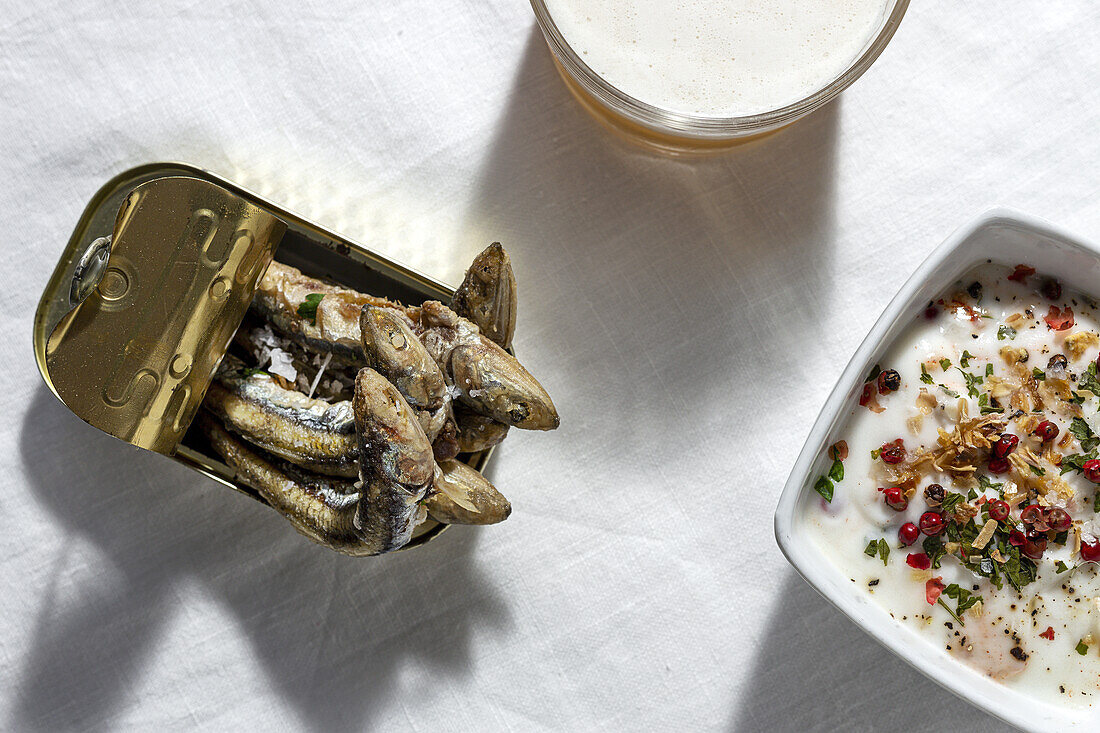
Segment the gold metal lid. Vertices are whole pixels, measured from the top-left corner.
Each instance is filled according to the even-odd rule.
[[[119,209],[112,237],[95,240],[74,263],[68,293],[70,310],[53,328],[46,345],[46,368],[52,389],[72,411],[91,425],[140,447],[171,456],[186,431],[225,352],[250,303],[257,285],[287,227],[281,219],[221,186],[206,180],[181,176],[155,179],[133,188]]]

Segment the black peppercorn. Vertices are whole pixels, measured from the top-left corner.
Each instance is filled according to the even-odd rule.
[[[972,298],[976,300],[980,298],[982,294],[982,284],[976,280],[967,287],[967,292],[970,296]]]
[[[878,388],[880,393],[887,393],[897,391],[901,386],[901,378],[899,373],[895,370],[889,369],[881,372],[878,378]]]
[[[937,506],[941,504],[945,497],[945,491],[941,484],[931,484],[923,490],[925,498],[929,505],[933,506]]]
[[[1041,293],[1046,299],[1054,301],[1060,299],[1062,292],[1062,285],[1056,280],[1051,278],[1044,281],[1041,286]]]
[[[1061,354],[1055,354],[1049,359],[1047,367],[1049,369],[1065,369],[1068,364],[1067,358]]]

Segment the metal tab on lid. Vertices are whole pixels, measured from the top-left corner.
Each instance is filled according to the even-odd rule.
[[[146,182],[133,189],[120,208],[110,242],[95,241],[76,269],[69,289],[72,308],[53,329],[46,346],[46,366],[53,389],[73,412],[93,426],[137,446],[172,455],[198,408],[215,370],[250,303],[257,285],[287,227],[282,220],[223,187],[194,177],[167,177]]]

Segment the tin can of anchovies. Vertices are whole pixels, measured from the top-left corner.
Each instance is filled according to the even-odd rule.
[[[127,170],[106,183],[89,201],[39,302],[34,321],[34,353],[43,381],[66,406],[89,424],[133,445],[161,453],[226,486],[266,504],[259,492],[241,482],[192,423],[215,372],[246,314],[257,284],[277,248],[280,261],[310,275],[359,291],[410,304],[431,300],[449,302],[454,291],[445,284],[410,270],[210,172],[182,163],[154,163]],[[439,535],[447,526],[429,518],[417,528],[406,548],[422,545]],[[491,449],[459,458],[481,472],[493,453]]]

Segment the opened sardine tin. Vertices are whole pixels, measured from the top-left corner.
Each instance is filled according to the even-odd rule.
[[[54,394],[82,420],[126,442],[170,457],[215,480],[266,504],[256,491],[239,482],[198,431],[190,429],[214,373],[249,306],[257,284],[278,248],[280,261],[344,286],[406,303],[450,299],[453,293],[446,285],[409,270],[209,172],[185,164],[156,162],[129,170],[108,181],[90,200],[39,302],[34,321],[34,352],[40,373]],[[429,519],[419,526],[409,548],[436,537],[447,526]],[[472,468],[482,470],[492,454],[492,449],[463,457]]]

